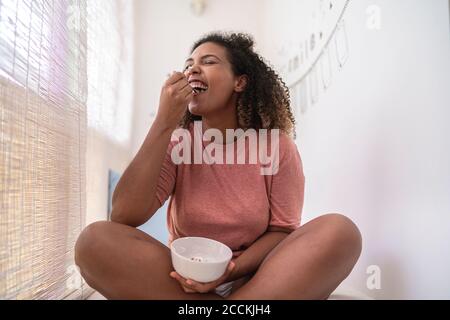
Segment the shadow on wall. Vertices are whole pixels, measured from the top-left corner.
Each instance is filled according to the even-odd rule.
[[[110,208],[108,203],[109,199],[108,191],[109,193],[110,174],[109,169],[111,168],[120,173],[124,171],[132,159],[132,155],[129,149],[129,144],[120,144],[114,138],[107,135],[97,129],[92,127],[87,127],[86,163],[86,211],[85,226],[96,221],[108,219]]]
[[[166,225],[166,217],[168,206],[169,201],[166,202],[162,207],[158,209],[151,219],[150,219],[144,224],[137,228],[143,231],[162,243],[168,247],[168,242],[169,234]]]

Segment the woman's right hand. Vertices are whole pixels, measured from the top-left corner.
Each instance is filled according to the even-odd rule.
[[[193,96],[193,90],[189,84],[186,75],[180,72],[173,72],[165,82],[162,88],[157,116],[157,121],[159,121],[166,127],[175,129],[184,115],[189,104]]]

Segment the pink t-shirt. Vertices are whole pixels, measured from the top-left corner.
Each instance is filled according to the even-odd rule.
[[[178,139],[169,143],[157,186],[157,198],[162,206],[171,195],[167,213],[167,224],[169,232],[169,243],[180,237],[192,236],[207,237],[221,242],[229,246],[233,251],[234,256],[237,256],[264,234],[269,226],[277,226],[294,230],[299,227],[303,205],[305,180],[301,158],[294,141],[287,135],[279,131],[279,166],[271,171],[277,174],[262,174],[262,168],[267,168],[267,162],[257,157],[256,163],[251,164],[249,160],[250,141],[266,141],[257,134],[240,135],[231,145],[218,144],[214,146],[223,150],[223,164],[207,164],[203,157],[200,164],[194,164],[194,137],[201,141],[202,132],[195,131],[192,124],[189,131],[192,137],[191,150],[191,164],[187,163],[175,164],[172,157],[172,149],[179,143]],[[245,164],[237,164],[238,151],[245,153]],[[268,145],[266,154],[270,154],[271,146],[270,130],[268,130]],[[210,142],[200,142],[197,148],[203,151]],[[238,149],[238,144],[243,145],[241,140],[245,138],[245,149]],[[234,164],[226,161],[227,154]],[[216,151],[208,154],[216,156]],[[273,157],[272,164],[276,163]],[[183,151],[177,153],[183,155]]]

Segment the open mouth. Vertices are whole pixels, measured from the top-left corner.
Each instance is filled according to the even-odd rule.
[[[190,84],[191,88],[192,87],[194,94],[195,95],[205,92],[208,90],[208,86],[202,82],[198,81],[192,81]]]

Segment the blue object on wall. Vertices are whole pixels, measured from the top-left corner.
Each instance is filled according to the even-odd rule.
[[[108,200],[107,209],[108,221],[112,220],[111,219],[112,203],[112,199],[113,193],[118,182],[121,176],[118,172],[109,169],[108,176]]]

